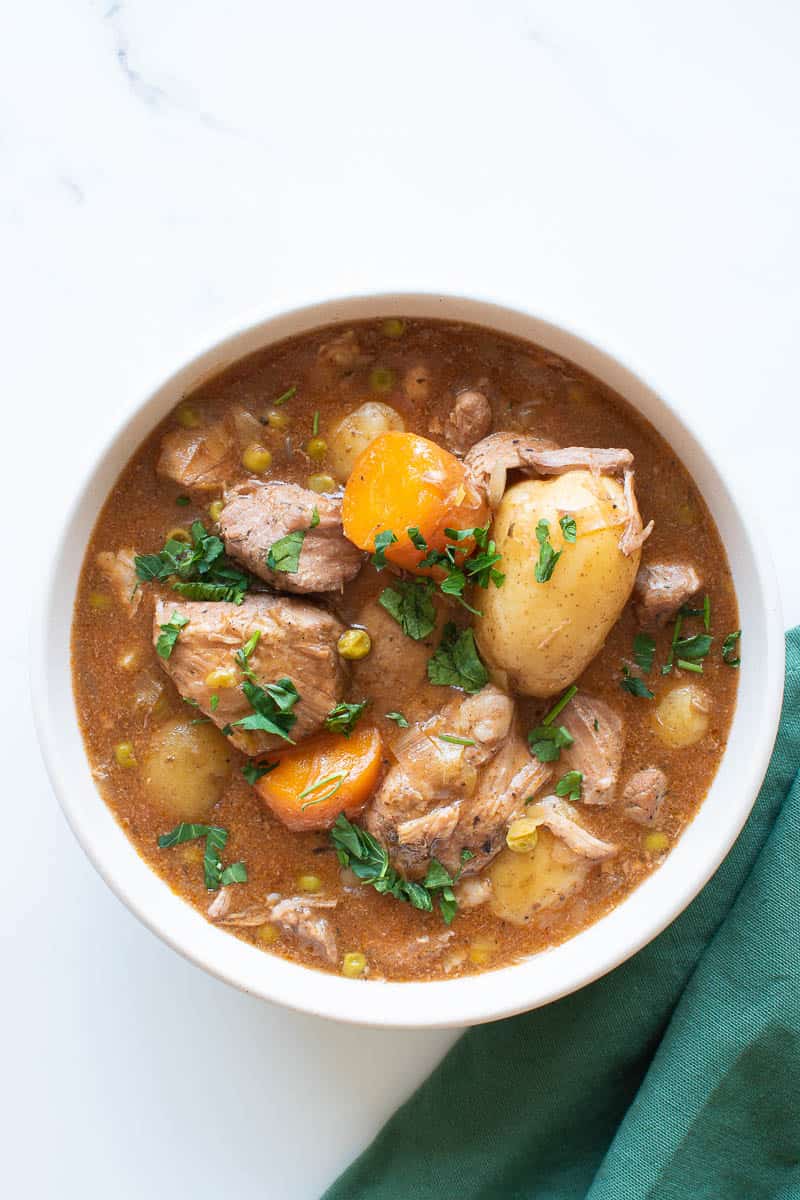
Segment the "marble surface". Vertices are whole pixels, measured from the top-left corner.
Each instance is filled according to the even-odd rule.
[[[313,1200],[446,1050],[453,1034],[368,1032],[301,1017],[239,995],[184,963],[135,922],[88,865],[58,813],[39,762],[25,695],[27,600],[48,553],[48,530],[127,403],[207,333],[231,327],[237,318],[323,295],[377,288],[461,290],[527,304],[604,342],[641,370],[693,418],[764,515],[764,542],[779,559],[787,624],[800,621],[800,572],[790,535],[800,516],[798,480],[797,316],[800,309],[798,7],[781,0],[638,3],[541,0],[406,0],[405,5],[238,0],[45,1],[17,7],[0,46],[0,255],[2,260],[5,580],[2,621],[5,861],[0,881],[3,1176],[8,1194],[39,1198],[250,1195]]]

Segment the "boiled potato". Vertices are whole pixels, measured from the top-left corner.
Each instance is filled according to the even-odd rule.
[[[640,551],[625,557],[618,545],[628,513],[621,483],[608,476],[593,476],[589,470],[575,470],[549,480],[527,480],[508,489],[497,511],[492,534],[503,561],[497,565],[506,575],[504,584],[472,598],[476,607],[483,610],[483,618],[476,618],[475,633],[483,659],[500,681],[518,693],[545,698],[559,692],[579,676],[600,649],[630,596],[640,559]],[[540,551],[535,531],[540,520],[549,522],[549,541],[555,551],[563,551],[548,582],[537,582],[535,570]],[[576,522],[577,538],[573,544],[565,541],[559,520],[570,515]]]
[[[403,431],[405,427],[402,416],[392,407],[384,403],[371,401],[363,404],[344,418],[335,428],[329,440],[329,460],[335,476],[342,482],[346,482],[350,475],[357,457],[379,434],[394,430]]]
[[[652,719],[656,732],[665,745],[674,749],[687,747],[696,743],[706,734],[709,725],[711,708],[711,697],[704,688],[694,683],[673,687],[659,702],[653,712]]]
[[[498,917],[515,925],[524,925],[541,910],[553,907],[575,891],[584,882],[588,869],[586,860],[576,855],[546,829],[540,827],[536,847],[526,854],[505,849],[495,858],[488,871],[492,886],[491,910]]]
[[[232,753],[225,738],[213,724],[192,724],[191,719],[182,716],[163,723],[152,737],[142,761],[143,777],[148,796],[174,818],[185,821],[202,821],[207,817],[221,796],[230,774]]]

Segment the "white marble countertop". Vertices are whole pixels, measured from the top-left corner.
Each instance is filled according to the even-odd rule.
[[[602,341],[626,358],[693,417],[764,514],[764,541],[778,557],[787,624],[800,621],[800,573],[791,532],[800,518],[797,320],[800,309],[800,81],[796,66],[800,10],[784,1],[648,4],[549,0],[406,0],[406,4],[164,0],[43,2],[16,6],[0,48],[0,239],[5,333],[2,408],[5,425],[2,737],[5,741],[5,863],[0,878],[3,1178],[7,1194],[39,1198],[246,1195],[314,1200],[444,1052],[453,1034],[365,1032],[291,1014],[238,994],[183,962],[138,924],[105,888],[66,829],[39,764],[25,696],[27,593],[49,551],[48,531],[127,400],[209,331],[229,328],[237,317],[328,294],[394,287],[472,292],[529,305]]]

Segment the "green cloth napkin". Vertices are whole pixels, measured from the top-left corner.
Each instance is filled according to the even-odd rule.
[[[787,682],[782,720],[773,758],[753,813],[732,851],[705,889],[673,924],[639,954],[591,986],[543,1009],[466,1032],[432,1075],[387,1124],[370,1147],[327,1192],[324,1200],[495,1200],[797,1200],[800,1195],[800,691],[800,628],[787,637]]]

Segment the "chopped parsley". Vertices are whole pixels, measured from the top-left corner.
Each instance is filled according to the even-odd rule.
[[[210,696],[210,712],[216,712],[219,704],[219,695],[215,693]]]
[[[228,840],[228,831],[221,827],[190,823],[180,823],[168,833],[158,837],[157,843],[160,848],[165,849],[204,837],[206,842],[203,862],[205,885],[208,890],[216,890],[222,885],[238,882],[246,882],[248,877],[244,863],[238,862],[223,868],[220,856]]]
[[[405,729],[409,728],[409,722],[405,716],[399,711],[390,711],[385,714],[385,718],[394,722],[401,728]]]
[[[528,741],[531,754],[543,763],[557,761],[560,757],[561,750],[569,748],[573,744],[574,738],[564,726],[555,726],[554,721],[578,691],[577,685],[572,684],[567,689],[542,719],[542,724],[528,733]]]
[[[375,547],[374,552],[371,556],[371,561],[376,570],[381,571],[386,567],[387,563],[385,552],[388,547],[398,541],[396,535],[390,530],[386,530],[379,533],[375,536]]]
[[[232,728],[262,731],[279,737],[293,744],[288,732],[296,722],[297,716],[292,710],[299,699],[299,695],[292,681],[287,678],[281,678],[276,683],[268,684],[263,688],[247,679],[240,685],[254,712],[226,727],[223,732]]]
[[[301,552],[306,534],[306,530],[301,529],[292,532],[279,539],[271,545],[266,558],[266,564],[270,570],[286,573],[297,573],[299,566],[299,561]]]
[[[567,514],[560,518],[559,523],[565,541],[569,543],[575,543],[577,539],[577,528],[575,520],[571,515]]]
[[[370,701],[366,700],[359,703],[353,703],[341,702],[332,709],[325,719],[325,728],[330,731],[342,733],[345,737],[349,737]]]
[[[443,734],[437,734],[437,739],[450,744],[469,747],[477,745],[474,739],[462,737],[457,735]]]
[[[550,725],[565,707],[577,693],[578,689],[577,685],[574,684],[569,686],[552,708],[548,712],[542,720],[542,725]]]
[[[244,862],[236,862],[223,869],[220,879],[221,885],[226,886],[235,883],[239,883],[246,882],[248,878],[247,871]]]
[[[540,548],[538,560],[535,569],[535,577],[538,584],[549,582],[562,551],[555,551],[550,541],[550,526],[548,521],[542,517],[536,526],[535,535]]]
[[[261,634],[261,630],[256,630],[235,654],[234,657],[237,664],[245,677],[252,683],[256,682],[254,674],[249,664],[249,661],[257,646],[260,640]]]
[[[574,801],[580,800],[583,780],[583,772],[578,770],[570,770],[556,783],[555,792],[557,796],[566,797]]]
[[[649,674],[652,669],[654,660],[656,647],[655,641],[651,635],[643,632],[640,632],[635,635],[633,646],[633,653],[634,661],[644,674]]]
[[[742,630],[740,629],[726,635],[722,645],[722,658],[724,663],[729,666],[736,668],[740,666],[741,662],[741,657],[737,654],[738,644],[742,635]]]
[[[546,763],[557,761],[560,757],[561,749],[567,749],[573,744],[574,740],[572,736],[564,726],[546,725],[544,724],[535,728],[528,733],[528,741],[531,754],[541,762]]]
[[[180,495],[176,497],[175,502],[177,506],[185,507],[190,505],[191,503],[190,497],[185,495]]]
[[[173,589],[186,599],[200,601],[224,601],[241,604],[243,597],[243,593],[240,587],[221,583],[183,582],[178,581],[173,584]]]
[[[452,544],[442,550],[430,549],[420,563],[420,567],[439,567],[446,573],[438,586],[444,594],[456,597],[464,607],[477,615],[482,615],[463,599],[463,592],[469,582],[487,590],[491,581],[497,588],[501,587],[506,576],[495,567],[501,560],[501,555],[497,552],[495,542],[488,537],[490,524],[484,526],[458,530],[446,527],[445,534]],[[475,544],[471,553],[463,557],[459,565],[458,559],[458,543],[471,538]],[[424,539],[412,540],[419,550],[428,549]],[[415,529],[413,533],[418,536],[419,531]],[[407,531],[411,537],[412,530]]]
[[[174,611],[170,621],[160,626],[161,631],[156,644],[156,652],[162,659],[169,659],[183,627],[188,624],[190,619]]]
[[[704,633],[674,640],[672,646],[676,656],[684,660],[698,660],[708,656],[713,640],[711,636]]]
[[[644,680],[639,677],[631,675],[630,671],[627,665],[623,664],[622,669],[622,678],[619,683],[621,687],[635,697],[652,699],[654,696],[654,692],[648,688]]]
[[[225,600],[241,605],[245,593],[251,585],[252,577],[234,566],[224,554],[224,546],[221,538],[207,532],[201,521],[194,521],[191,526],[191,544],[172,538],[168,538],[159,554],[136,555],[134,561],[137,578],[140,582],[163,582],[172,579],[172,587],[189,600]]]
[[[266,564],[270,570],[286,573],[296,573],[299,568],[299,561],[306,535],[311,530],[317,527],[321,523],[318,508],[315,504],[312,510],[312,514],[308,528],[295,530],[274,542],[269,549],[266,559]]]
[[[332,798],[340,789],[348,773],[347,771],[339,771],[328,775],[315,781],[298,794],[298,799],[302,800],[309,795],[315,797],[307,800],[301,806],[301,812],[310,807],[322,803]],[[325,789],[319,797],[314,794],[321,789]]]
[[[400,625],[404,633],[416,640],[422,640],[432,632],[436,623],[436,612],[432,597],[433,585],[429,580],[416,579],[412,580],[398,580],[393,586],[385,588],[379,598],[379,603]]]
[[[268,762],[264,763],[252,762],[247,762],[242,768],[242,774],[248,783],[253,785],[264,776],[272,771],[278,766],[278,762]]]
[[[469,693],[477,693],[488,681],[489,675],[477,652],[472,629],[459,630],[453,622],[447,622],[444,627],[440,644],[428,663],[427,673],[430,681],[434,684],[458,687]]]
[[[364,829],[352,823],[341,813],[330,831],[330,838],[335,848],[340,865],[351,870],[361,883],[372,886],[378,893],[391,895],[396,900],[410,904],[418,910],[432,912],[434,899],[438,899],[440,911],[446,924],[451,924],[458,907],[453,888],[461,873],[451,876],[439,861],[431,858],[423,883],[406,880],[391,866],[386,849]],[[464,850],[460,858],[463,864],[473,856],[472,851]]]

